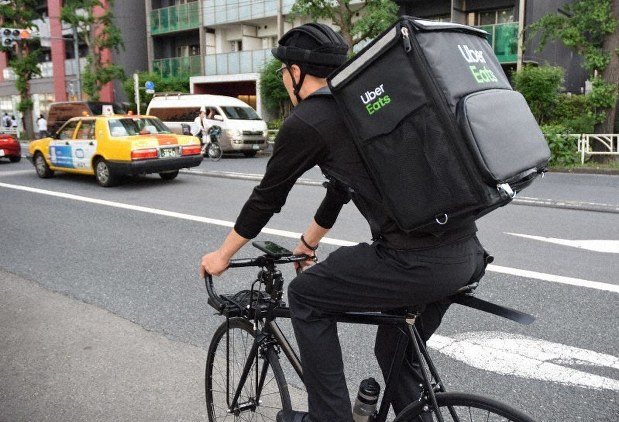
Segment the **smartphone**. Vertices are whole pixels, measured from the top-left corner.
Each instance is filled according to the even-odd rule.
[[[274,258],[280,258],[293,255],[292,251],[289,250],[271,241],[255,241],[251,243],[253,246],[269,255]]]

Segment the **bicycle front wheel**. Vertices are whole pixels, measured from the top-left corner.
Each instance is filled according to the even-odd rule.
[[[223,152],[219,143],[210,143],[208,147],[208,155],[211,161],[218,161],[222,158]]]
[[[208,351],[205,375],[206,401],[209,422],[224,421],[274,421],[279,410],[291,410],[291,403],[287,384],[282,371],[277,352],[273,346],[269,346],[258,352],[258,359],[253,359],[253,365],[241,389],[241,394],[236,404],[231,403],[238,387],[242,373],[254,343],[255,336],[252,324],[243,318],[233,318],[219,326],[213,337]]]
[[[451,421],[474,422],[480,421],[489,422],[536,422],[532,418],[521,412],[505,404],[486,397],[463,393],[437,393],[436,396],[439,411],[444,421]],[[425,403],[417,402],[409,405],[397,416],[394,422],[430,422],[439,420],[435,412],[424,411]]]

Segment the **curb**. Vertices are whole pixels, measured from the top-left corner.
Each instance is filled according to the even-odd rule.
[[[524,197],[515,197],[511,203],[516,205],[533,206],[548,208],[565,209],[595,212],[619,214],[619,206],[608,204],[571,201],[559,201],[547,199]],[[225,178],[261,182],[263,174],[253,174],[219,171],[207,171],[187,169],[180,171],[184,174],[188,174],[197,176],[208,177]],[[323,182],[321,181],[309,179],[298,179],[296,184],[310,186],[322,186]]]

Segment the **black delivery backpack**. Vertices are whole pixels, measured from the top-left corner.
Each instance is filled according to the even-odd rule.
[[[540,174],[545,172],[550,155],[549,148],[523,96],[512,89],[486,38],[486,31],[458,24],[433,22],[405,16],[327,78],[329,86],[367,168],[381,195],[386,210],[403,231],[441,232],[461,222],[474,220],[491,211],[510,202],[516,193],[526,187]]]

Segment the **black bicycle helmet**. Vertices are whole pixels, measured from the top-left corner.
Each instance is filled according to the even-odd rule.
[[[344,63],[347,58],[348,46],[342,37],[327,25],[318,23],[309,23],[289,30],[279,41],[279,46],[271,50],[275,57],[287,65],[296,64],[303,68],[309,74],[319,77],[325,77]]]
[[[271,50],[272,54],[288,67],[295,63],[301,70],[301,77],[298,83],[293,80],[294,92],[300,102],[299,92],[305,76],[307,74],[322,78],[326,77],[345,62],[347,58],[348,46],[342,37],[327,25],[319,23],[309,23],[291,29],[278,41],[279,46]]]

